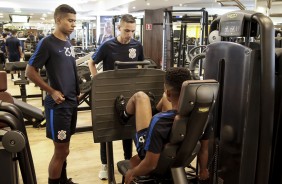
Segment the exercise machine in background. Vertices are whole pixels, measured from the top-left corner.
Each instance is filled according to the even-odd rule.
[[[204,69],[205,67],[204,79],[216,79],[220,84],[219,94],[213,114],[214,119],[213,123],[214,131],[213,147],[211,151],[212,159],[212,166],[210,169],[212,183],[244,184],[249,183],[255,184],[276,183],[273,181],[281,181],[281,172],[280,173],[280,180],[275,180],[272,171],[276,168],[281,171],[281,162],[278,166],[272,154],[276,152],[273,148],[273,142],[282,142],[274,139],[274,125],[278,126],[280,121],[274,122],[276,114],[274,112],[275,101],[281,99],[275,99],[275,67],[274,30],[273,24],[270,18],[260,13],[242,10],[243,11],[236,11],[225,14],[213,21],[210,26],[210,32],[217,30],[222,40],[208,45],[207,44]],[[232,41],[237,37],[245,38],[241,44]],[[256,38],[260,38],[259,42],[251,42]],[[282,132],[277,132],[279,136]]]
[[[176,64],[179,67],[184,67],[189,65],[189,59],[187,56],[188,53],[194,46],[205,45],[208,43],[208,13],[204,8],[199,10],[168,10],[164,11],[163,32],[163,54],[162,69],[166,70],[168,68],[172,67]],[[187,34],[187,29],[190,25],[196,23],[200,25],[200,36],[198,42],[192,38],[188,38]],[[178,22],[180,25],[180,30],[175,30],[173,24]]]

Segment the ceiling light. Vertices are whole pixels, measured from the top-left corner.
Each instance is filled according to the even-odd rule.
[[[0,14],[0,18],[3,18],[5,16],[1,15]]]
[[[14,9],[14,12],[16,13],[20,13],[23,12],[19,9]]]
[[[145,4],[148,6],[151,4],[148,2]]]
[[[184,6],[181,4],[179,4],[179,6]]]
[[[45,18],[43,17],[40,18],[41,20],[45,20]]]
[[[136,9],[135,5],[133,8],[134,9]]]
[[[3,15],[3,13],[0,13],[0,15]]]

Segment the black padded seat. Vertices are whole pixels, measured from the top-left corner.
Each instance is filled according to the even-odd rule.
[[[150,180],[157,180],[157,183],[162,182],[160,183],[172,182],[166,179],[170,174],[170,170],[174,183],[178,184],[187,183],[187,178],[185,174],[184,168],[189,165],[198,153],[200,146],[199,140],[203,133],[207,123],[208,116],[215,102],[217,96],[219,84],[214,80],[195,81],[185,81],[182,86],[179,102],[178,113],[175,118],[172,127],[169,142],[164,147],[159,159],[156,169],[152,172],[151,176],[146,176],[145,180],[149,182],[153,182]],[[117,163],[118,171],[123,175],[123,183],[124,181],[124,177],[128,169],[130,169],[130,165],[129,161],[121,161]],[[142,178],[137,177],[135,183],[146,183]]]
[[[5,70],[9,72],[12,71],[25,71],[25,70],[27,63],[28,62],[7,62],[9,63],[5,63]]]
[[[126,175],[125,174],[128,170],[130,167],[130,161],[128,160],[122,160],[124,161],[119,161],[117,164],[118,169],[119,173],[121,173],[122,175]]]
[[[7,73],[4,71],[0,71],[0,100],[5,101],[3,102],[14,103],[13,99],[10,93],[6,92],[7,88]]]
[[[41,109],[35,107],[29,104],[15,98],[13,98],[14,103],[18,108],[19,106],[19,108],[25,116],[27,115],[36,119],[39,121],[43,121],[45,118],[45,117]]]

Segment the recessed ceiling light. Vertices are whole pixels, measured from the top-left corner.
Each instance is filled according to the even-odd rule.
[[[134,9],[136,9],[135,5],[133,8]]]
[[[145,4],[148,6],[151,4],[148,2]]]
[[[14,12],[16,13],[20,13],[23,12],[19,9],[14,9]]]
[[[181,4],[179,4],[179,6],[184,6]]]

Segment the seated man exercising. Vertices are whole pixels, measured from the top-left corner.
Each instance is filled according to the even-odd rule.
[[[177,113],[178,105],[178,101],[183,81],[191,80],[190,71],[184,68],[172,68],[166,71],[164,82],[164,90],[168,100],[172,105],[172,109],[165,112],[161,112],[152,117],[152,112],[150,98],[146,93],[142,92],[138,92],[133,95],[126,104],[125,100],[123,96],[118,96],[115,102],[115,106],[118,116],[120,123],[126,124],[131,115],[135,115],[136,119],[136,134],[135,143],[137,150],[138,154],[132,157],[130,161],[131,165],[131,169],[128,170],[125,177],[125,183],[130,184],[133,179],[137,176],[142,176],[150,174],[156,167],[158,163],[159,158],[165,144],[169,142],[169,137],[172,126],[172,124]]]
[[[201,180],[206,180],[209,178],[208,163],[208,151],[209,141],[211,134],[212,129],[211,124],[211,116],[209,116],[208,121],[208,123],[204,133],[203,134],[200,139],[201,146],[199,151],[197,155],[199,163],[199,168],[198,179]],[[170,101],[168,100],[165,92],[164,92],[162,97],[156,106],[156,110],[160,112],[164,112],[172,109],[172,105]]]

